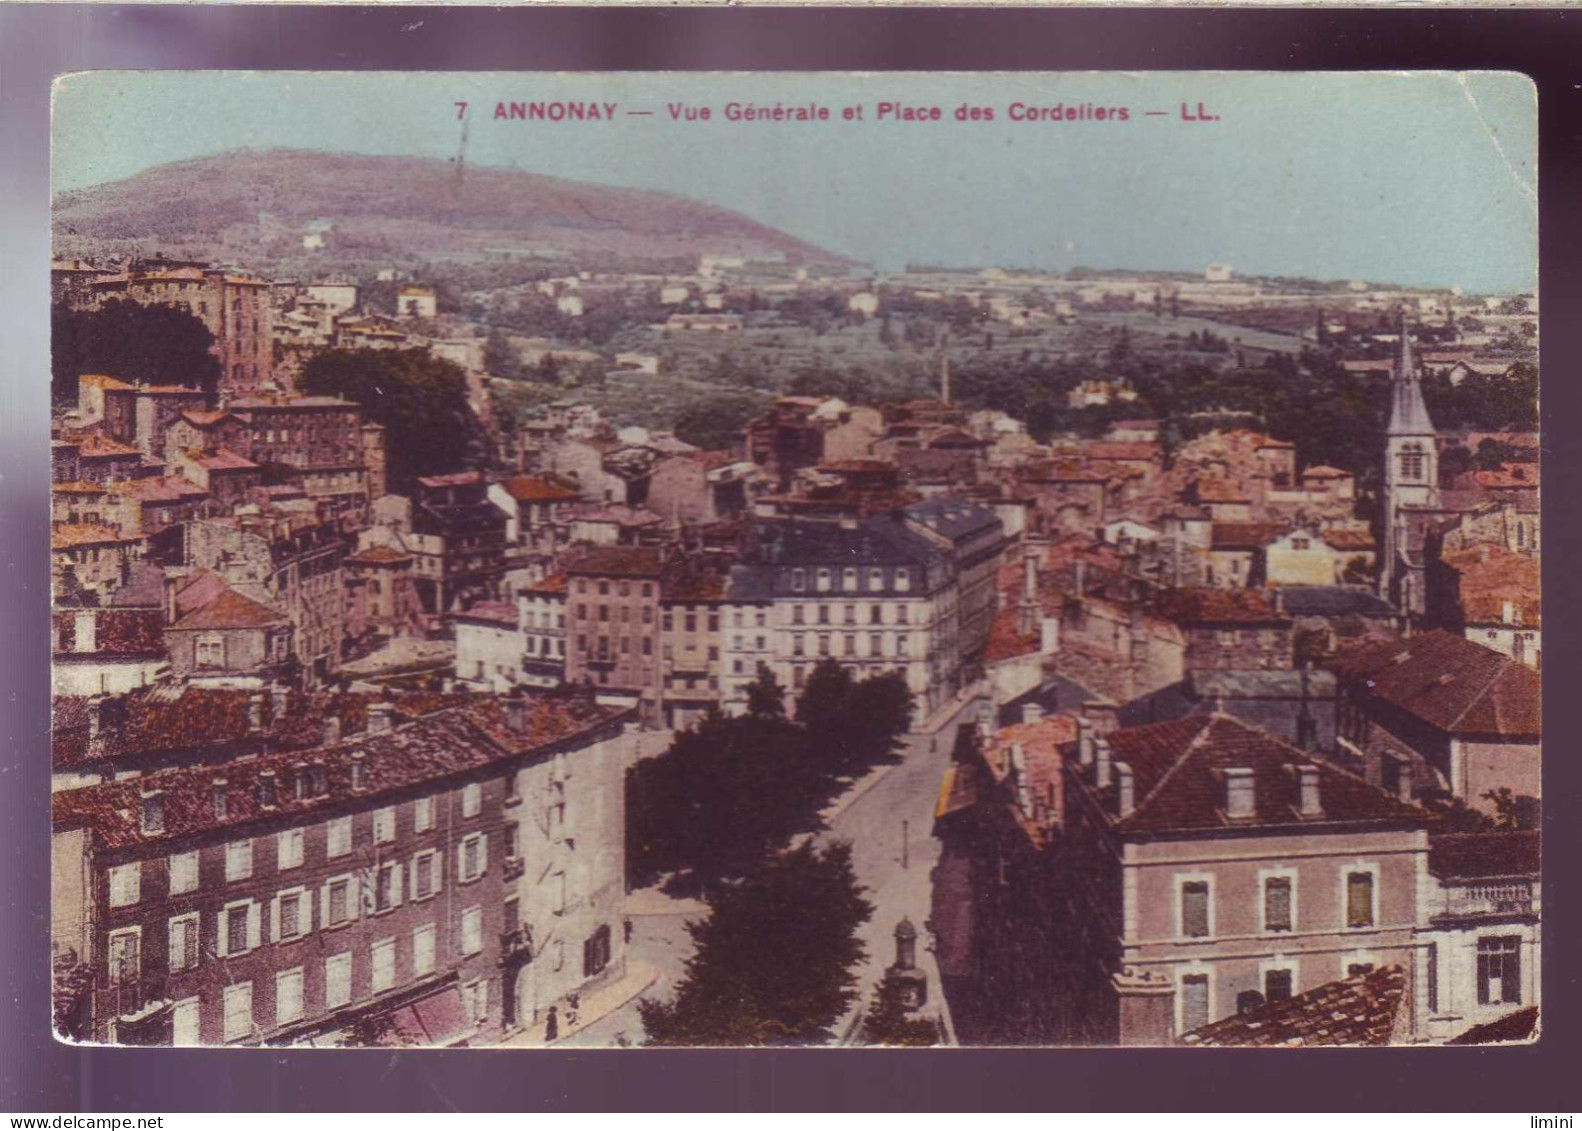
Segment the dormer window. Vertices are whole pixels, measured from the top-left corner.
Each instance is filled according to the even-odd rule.
[[[793,569],[791,572],[791,587],[794,592],[801,592],[805,590],[806,584],[806,574],[804,569]]]
[[[140,828],[144,834],[155,835],[164,832],[163,794],[157,790],[141,794]]]
[[[1224,771],[1226,790],[1226,813],[1229,818],[1235,820],[1244,820],[1252,818],[1256,814],[1253,770],[1246,768],[1229,768]]]
[[[216,820],[223,820],[227,818],[228,812],[227,782],[223,779],[215,779],[212,784],[211,795],[211,802],[213,815]]]
[[[907,592],[910,588],[910,571],[905,568],[899,568],[895,570],[894,580],[896,590],[900,592]]]

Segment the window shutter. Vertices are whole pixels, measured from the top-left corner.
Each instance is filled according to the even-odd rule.
[[[488,865],[488,838],[487,834],[480,834],[478,842],[479,847],[478,852],[478,874],[481,875],[487,871]]]
[[[261,945],[261,922],[260,905],[255,901],[248,903],[248,926],[247,937],[249,950],[256,949]]]
[[[280,930],[280,906],[281,898],[278,894],[269,901],[269,938],[271,942],[282,942]],[[301,921],[301,911],[299,902],[299,926]]]
[[[434,891],[436,894],[442,890],[444,873],[443,864],[443,851],[436,851],[432,872],[434,884]]]
[[[168,926],[169,938],[169,967],[173,970],[180,970],[186,967],[185,927],[182,919],[171,919]]]
[[[398,865],[389,869],[390,879],[390,897],[392,907],[397,907],[401,905],[403,896],[402,889],[403,869]]]

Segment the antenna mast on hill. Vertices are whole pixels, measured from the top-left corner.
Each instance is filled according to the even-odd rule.
[[[950,363],[949,354],[950,333],[947,329],[942,336],[940,351],[940,398],[943,405],[951,405]]]
[[[455,168],[454,172],[455,186],[459,190],[464,176],[465,154],[468,141],[470,126],[470,114],[464,110],[461,116],[462,120],[462,127],[458,151],[454,164]]]

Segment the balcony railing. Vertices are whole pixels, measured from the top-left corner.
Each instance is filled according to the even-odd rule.
[[[126,1019],[140,1016],[167,1002],[166,980],[163,975],[146,974],[134,975],[126,974],[102,981],[96,993],[97,1014],[104,1018]]]
[[[1533,910],[1532,886],[1531,882],[1506,882],[1490,884],[1475,884],[1452,890],[1447,895],[1443,914],[1458,917],[1531,914]]]
[[[530,927],[522,925],[512,930],[502,932],[500,939],[500,949],[502,961],[524,957],[532,958],[532,933]]]

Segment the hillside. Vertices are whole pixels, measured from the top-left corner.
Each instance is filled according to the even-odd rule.
[[[228,153],[158,166],[121,181],[57,195],[54,214],[55,253],[65,257],[161,252],[174,257],[236,258],[262,270],[287,264],[339,269],[379,262],[430,260],[481,261],[519,255],[592,265],[694,260],[700,253],[758,256],[779,254],[792,263],[845,263],[844,259],[734,212],[669,193],[598,185],[507,169],[468,166],[461,177],[449,161],[294,150],[259,150]],[[303,238],[317,233],[323,248],[306,250]]]

